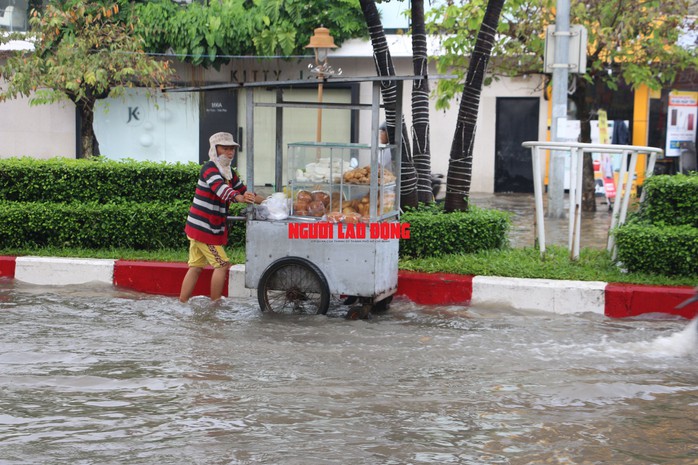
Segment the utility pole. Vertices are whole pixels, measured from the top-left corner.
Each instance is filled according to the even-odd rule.
[[[554,35],[554,57],[552,87],[552,126],[551,130],[552,140],[557,142],[562,140],[559,131],[567,116],[568,80],[569,68],[570,9],[569,0],[557,0],[556,23]],[[551,155],[548,191],[548,217],[555,218],[565,218],[564,203],[565,152],[553,151]]]

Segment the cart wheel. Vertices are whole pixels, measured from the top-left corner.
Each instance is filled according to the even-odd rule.
[[[329,307],[330,296],[328,283],[323,274],[316,265],[309,261],[298,257],[287,257],[276,261],[266,269],[261,278],[258,287],[258,299],[261,310],[279,313],[325,314]]]

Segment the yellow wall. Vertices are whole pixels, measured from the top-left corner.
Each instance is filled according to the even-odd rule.
[[[642,85],[635,89],[634,96],[633,116],[632,145],[641,146],[647,146],[648,141],[649,121],[650,90],[646,85]],[[645,154],[639,154],[636,168],[637,184],[640,185],[643,183],[645,176],[645,169],[647,161]]]

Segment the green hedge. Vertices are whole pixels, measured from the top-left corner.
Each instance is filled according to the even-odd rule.
[[[617,248],[617,260],[630,272],[654,273],[670,276],[698,276],[698,228],[687,225],[677,226],[657,226],[642,222],[631,222],[614,231]]]
[[[404,257],[420,257],[439,256],[449,254],[473,253],[478,251],[504,248],[508,246],[508,234],[511,224],[510,213],[501,211],[483,209],[473,206],[466,212],[445,213],[439,205],[434,205],[406,211],[401,217],[401,223],[410,223],[410,238],[401,240],[400,247],[400,255]]]
[[[128,202],[104,204],[93,202],[54,203],[50,202],[0,202],[0,243],[6,248],[75,247],[90,249],[129,248],[140,250],[154,250],[166,248],[184,248],[189,245],[183,230],[191,200],[181,200],[172,202],[152,202],[144,203]],[[230,232],[230,245],[244,244],[245,236],[244,222],[231,225]],[[244,208],[244,204],[235,204],[231,211],[238,211]]]
[[[660,224],[673,225],[690,225],[698,228],[698,172],[690,175],[664,175],[652,176],[645,181],[643,188],[645,197],[638,216],[643,221],[656,225]]]
[[[0,192],[5,200],[25,202],[167,202],[185,199],[190,200],[193,196],[201,165],[193,163],[183,164],[169,164],[164,162],[116,161],[105,159],[68,159],[60,157],[44,160],[25,158],[0,159]]]
[[[121,247],[143,250],[187,247],[187,241],[183,231],[188,210],[195,191],[200,165],[193,163],[144,162],[131,160],[115,161],[101,158],[86,160],[77,160],[57,157],[45,160],[25,158],[0,159],[0,243],[6,248],[31,248],[48,246],[93,249]],[[233,223],[230,229],[229,244],[234,245],[244,244],[245,234],[244,223]],[[236,204],[231,207],[231,214],[238,215],[245,206]]]
[[[669,276],[698,276],[698,174],[694,173],[688,175],[664,175],[652,176],[645,181],[643,188],[645,197],[638,212],[630,216],[627,223],[613,231],[617,248],[617,261],[629,271],[634,272],[661,274]]]
[[[101,204],[96,202],[75,203],[29,202],[5,202],[0,209],[0,241],[7,247],[27,248],[51,246],[60,247],[79,247],[91,249],[123,247],[137,249],[173,248],[186,246],[186,237],[183,231],[184,223],[189,205],[189,200],[165,203],[158,202],[140,203]]]
[[[28,158],[0,159],[0,242],[6,248],[77,247],[88,249],[127,248],[146,250],[187,247],[187,242],[183,230],[188,209],[193,196],[200,168],[198,164],[168,164],[163,162],[115,161],[105,159],[77,160],[62,158],[43,160]],[[424,257],[501,248],[508,246],[509,213],[472,207],[469,212],[444,213],[441,207],[433,205],[410,210],[403,215],[401,221],[410,224],[411,238],[401,241],[400,252],[403,256]],[[229,246],[245,245],[245,222],[233,222],[230,228]],[[242,215],[245,204],[232,204],[230,213],[234,216]]]

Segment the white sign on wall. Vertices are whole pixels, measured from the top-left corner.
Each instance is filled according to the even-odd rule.
[[[698,92],[692,92],[672,91],[669,95],[667,130],[665,153],[665,157],[677,157],[681,156],[683,151],[688,150],[695,150],[694,143],[696,139],[696,126],[698,123]]]
[[[158,94],[154,97],[148,98],[146,89],[129,89],[123,97],[106,99],[98,102],[95,109],[94,128],[100,148],[100,153],[107,158],[114,159],[128,158],[141,161],[192,162],[199,162],[199,110],[198,93],[180,93]]]

